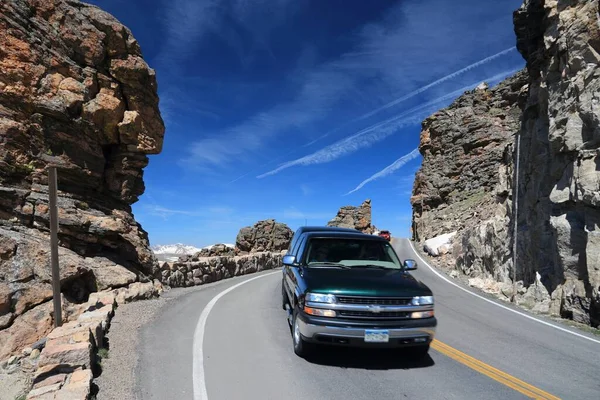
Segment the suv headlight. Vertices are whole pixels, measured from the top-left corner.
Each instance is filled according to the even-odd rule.
[[[421,305],[433,305],[434,301],[432,296],[417,296],[412,298],[411,304],[416,306]]]
[[[337,300],[335,296],[331,294],[306,293],[305,300],[307,302],[321,303],[325,303],[332,304],[337,302]]]

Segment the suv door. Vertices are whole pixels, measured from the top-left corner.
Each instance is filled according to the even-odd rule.
[[[297,279],[296,277],[298,268],[295,266],[283,265],[284,282],[283,283],[286,293],[292,307],[294,306],[293,302],[297,284]],[[289,255],[294,255],[297,259],[302,255],[302,250],[306,241],[306,235],[302,235],[299,239]]]

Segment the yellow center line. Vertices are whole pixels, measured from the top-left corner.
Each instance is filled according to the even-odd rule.
[[[435,339],[431,344],[431,348],[474,370],[511,388],[533,399],[538,399],[559,400],[561,399],[519,379],[495,368]]]

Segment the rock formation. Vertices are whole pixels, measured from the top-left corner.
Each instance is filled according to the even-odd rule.
[[[470,276],[474,284],[511,298],[513,290],[508,287],[514,271],[518,282],[517,302],[537,310],[595,326],[600,324],[600,115],[598,109],[600,38],[599,1],[526,0],[514,14],[517,47],[527,62],[527,74],[522,72],[491,90],[480,89],[467,93],[447,109],[437,113],[423,123],[420,146],[424,159],[413,188],[413,231],[416,239],[420,241],[457,229],[452,249],[445,262]],[[515,271],[512,263],[514,176],[517,133],[520,137],[520,149],[517,196],[518,203],[517,262]],[[491,282],[497,282],[495,289],[490,289]]]
[[[237,255],[235,247],[230,245],[222,244],[216,244],[211,246],[204,248],[192,255],[187,255],[179,257],[179,261],[184,262],[198,261],[199,258],[212,257],[219,257],[223,256],[230,257]]]
[[[522,71],[515,76],[504,81],[492,89],[483,86],[467,92],[445,109],[434,114],[423,122],[419,149],[423,157],[422,166],[416,174],[411,201],[413,208],[413,234],[416,240],[421,241],[458,231],[458,235],[452,239],[457,243],[464,243],[465,247],[454,251],[459,269],[469,276],[477,276],[489,273],[500,282],[508,279],[510,258],[508,229],[510,214],[512,175],[512,147],[515,134],[519,131],[521,111],[519,104],[524,104],[527,85],[527,74]]]
[[[527,285],[535,281],[537,273],[553,300],[553,307],[561,316],[595,326],[600,324],[600,107],[597,100],[600,89],[600,31],[599,0],[574,0],[566,2],[527,0],[514,16],[517,47],[527,62],[529,74],[529,92],[523,119],[518,194],[518,259],[517,278]]]
[[[277,222],[271,218],[267,220],[259,221],[253,226],[249,226],[241,228],[236,238],[236,249],[239,254],[244,254],[258,252],[277,252],[288,249],[292,237],[294,232],[285,224]]]
[[[371,200],[367,198],[359,207],[353,206],[344,206],[340,208],[336,216],[326,224],[328,226],[355,229],[367,234],[371,234],[378,229],[372,224],[371,211]]]
[[[130,207],[144,191],[143,169],[148,163],[147,155],[160,153],[162,147],[164,127],[158,108],[157,85],[154,72],[143,59],[140,48],[130,31],[110,15],[96,7],[72,0],[8,0],[0,2],[0,359],[47,334],[52,328],[50,269],[49,260],[48,165],[57,165],[61,285],[66,307],[65,319],[74,318],[78,311],[74,304],[86,302],[90,292],[128,285],[136,281],[147,282],[158,269],[156,260],[150,249],[146,233],[133,217]]]
[[[283,255],[287,252],[287,247],[284,251],[254,252],[250,254],[235,256],[194,257],[193,261],[166,262],[161,264],[161,280],[170,287],[184,287],[195,286],[218,281],[224,279],[247,274],[281,267]]]

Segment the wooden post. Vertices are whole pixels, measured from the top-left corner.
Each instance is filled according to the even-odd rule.
[[[59,263],[58,252],[58,221],[57,198],[57,171],[55,166],[50,166],[48,179],[49,185],[49,203],[50,225],[50,237],[51,257],[52,279],[53,295],[54,317],[54,326],[58,327],[62,325],[62,313]]]

